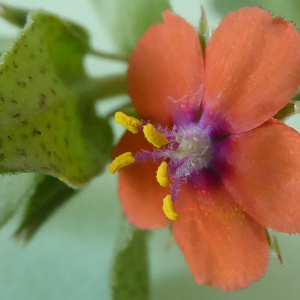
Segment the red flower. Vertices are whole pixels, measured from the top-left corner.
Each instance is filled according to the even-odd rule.
[[[145,135],[153,144],[155,139],[165,139],[160,149],[154,148],[143,136],[141,122],[131,119],[123,121],[134,128],[136,135],[126,132],[116,148],[116,155],[129,151],[135,155],[126,154],[121,165],[113,166],[113,172],[123,166],[137,161],[119,172],[119,194],[124,212],[130,222],[142,229],[153,229],[165,226],[170,222],[162,210],[162,199],[165,198],[164,210],[173,223],[174,237],[185,257],[197,283],[205,283],[228,291],[247,286],[264,275],[267,266],[269,247],[264,226],[280,231],[291,233],[300,232],[300,138],[297,132],[272,117],[289,102],[300,83],[300,36],[290,23],[286,23],[280,18],[273,19],[270,13],[256,7],[242,9],[227,16],[214,33],[203,56],[196,31],[184,20],[168,11],[163,14],[164,24],[153,25],[140,40],[130,59],[128,74],[128,89],[134,106],[141,117],[155,125],[158,130],[144,124]],[[158,167],[162,161],[166,162],[158,172],[165,183],[158,184],[155,175]]]

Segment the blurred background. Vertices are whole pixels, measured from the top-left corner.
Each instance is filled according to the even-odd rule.
[[[116,189],[117,176],[112,176],[106,172],[89,184],[74,198],[60,209],[41,229],[29,244],[25,245],[21,242],[11,237],[20,218],[20,214],[13,218],[0,232],[0,300],[7,300],[82,300],[111,299],[109,281],[113,255],[118,233],[121,214]],[[300,283],[300,237],[295,235],[278,234],[285,268],[270,254],[270,263],[266,275],[258,282],[252,284],[249,288],[235,292],[227,293],[204,286],[196,285],[182,256],[175,243],[168,247],[169,235],[168,230],[158,230],[152,234],[150,241],[150,255],[152,300],[241,299],[287,299],[294,300],[299,299]],[[196,27],[200,17],[200,5],[204,6],[211,29],[215,29],[222,18],[231,10],[244,6],[259,5],[270,10],[276,15],[284,16],[286,20],[292,20],[300,29],[300,0],[263,0],[259,1],[233,0],[170,0],[174,11],[185,18]],[[93,46],[97,49],[114,52],[114,46],[103,23],[92,4],[87,0],[6,0],[7,4],[30,8],[41,8],[77,22],[87,28],[91,34]],[[7,176],[3,184],[11,186],[10,192],[0,190],[0,211],[6,200],[15,201],[23,194],[32,180],[32,175],[26,174],[12,177]],[[101,60],[90,57],[86,61],[87,70],[94,75],[109,74],[127,69],[125,64]],[[17,35],[18,30],[4,21],[0,20],[0,35],[5,36]],[[289,119],[289,125],[300,131],[300,116]],[[113,104],[103,102],[99,108],[99,113],[105,113]],[[115,125],[116,139],[122,134],[122,130]],[[113,0],[100,0],[108,3]]]

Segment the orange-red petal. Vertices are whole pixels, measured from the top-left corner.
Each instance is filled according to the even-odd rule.
[[[178,119],[183,119],[187,122],[196,118],[199,108],[203,92],[204,75],[203,72],[203,62],[200,44],[197,34],[193,27],[180,17],[173,15],[170,11],[163,12],[164,24],[159,24],[153,25],[143,37],[139,41],[129,60],[128,81],[128,90],[134,106],[141,117],[145,119],[150,119],[162,125],[172,125],[174,115]]]
[[[223,20],[218,28],[214,33],[205,52],[205,89],[203,101],[204,117],[203,122],[218,126],[212,123],[226,121],[229,125],[228,132],[242,132],[257,127],[272,117],[288,103],[300,84],[300,34],[294,28],[292,23],[285,23],[282,18],[275,18],[268,12],[255,7],[253,8],[243,8],[238,11],[229,13]]]
[[[225,185],[228,190],[237,203],[249,214],[260,223],[274,230],[283,232],[292,233],[300,232],[300,134],[279,121],[272,119],[259,127],[248,132],[232,135],[227,142],[232,145],[227,149],[228,168],[223,169],[222,177]]]
[[[173,207],[179,216],[179,220],[173,223],[174,232],[174,236],[188,264],[195,279],[198,284],[207,284],[228,291],[248,286],[251,282],[255,281],[262,277],[267,267],[269,247],[264,227],[259,224],[249,216],[242,211],[234,202],[224,187],[219,184],[212,189],[208,190],[200,190],[199,188],[188,186],[182,189],[179,198]]]
[[[164,188],[160,186],[156,179],[156,171],[160,163],[146,162],[148,163],[136,163],[119,170],[119,185],[118,190],[123,210],[129,222],[142,229],[154,229],[164,227],[170,222],[163,212],[162,207],[163,203],[163,199],[169,192],[170,194],[169,188]],[[135,135],[127,131],[116,147],[114,154],[116,156],[125,152],[130,151],[134,154],[142,149],[150,151],[153,146],[148,143],[141,132]]]

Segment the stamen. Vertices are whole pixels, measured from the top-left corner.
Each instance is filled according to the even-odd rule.
[[[135,158],[133,157],[131,152],[127,152],[123,154],[116,157],[110,165],[108,170],[109,170],[110,173],[113,174],[120,169],[129,165],[135,162]]]
[[[163,208],[162,208],[165,214],[169,219],[173,221],[178,220],[178,215],[174,212],[173,207],[172,198],[171,200],[171,195],[167,195],[163,200]]]
[[[166,162],[162,162],[158,168],[156,177],[159,184],[163,187],[167,187],[169,182],[168,177],[169,177],[168,170],[167,171],[168,166]]]
[[[149,143],[153,144],[155,147],[160,148],[160,147],[168,144],[169,142],[169,140],[162,134],[157,131],[152,124],[149,123],[143,127],[143,130],[145,137]]]
[[[138,127],[141,127],[142,125],[141,121],[133,117],[128,116],[125,114],[121,112],[116,112],[115,117],[116,124],[117,123],[121,125],[131,132],[135,134],[138,133]]]
[[[159,125],[155,127],[150,123],[141,122],[118,111],[115,116],[116,122],[122,125],[133,133],[137,133],[143,125],[143,130],[145,137],[149,143],[160,149],[151,149],[151,152],[147,150],[142,149],[133,156],[131,152],[127,152],[121,155],[114,160],[109,167],[109,171],[113,174],[118,170],[133,163],[142,163],[163,161],[158,168],[156,174],[156,178],[158,182],[162,187],[166,187],[170,186],[171,190],[169,195],[164,198],[162,208],[165,215],[172,221],[178,220],[179,216],[174,212],[173,205],[179,199],[180,186],[187,183],[190,177],[208,166],[211,160],[212,153],[210,136],[200,128],[198,124],[191,123],[184,126],[178,127],[174,125],[172,129],[164,128]]]

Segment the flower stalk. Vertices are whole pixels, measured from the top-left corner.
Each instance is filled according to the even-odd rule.
[[[90,54],[99,58],[104,59],[112,60],[122,62],[128,63],[128,58],[117,54],[109,53],[108,53],[104,51],[92,48],[89,49],[89,54]]]
[[[115,75],[111,75],[103,77],[93,78],[89,78],[77,84],[74,88],[84,99],[88,99],[95,102],[101,100],[111,97],[122,95],[127,95],[127,82],[125,74],[117,74]]]

